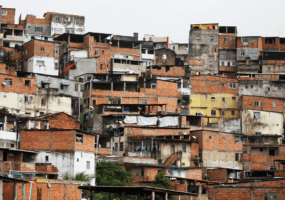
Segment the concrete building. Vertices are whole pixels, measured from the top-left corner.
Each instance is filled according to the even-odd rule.
[[[245,135],[264,135],[262,134],[269,135],[278,135],[282,136],[283,132],[283,121],[284,103],[283,99],[254,96],[241,96],[241,109],[240,113],[242,120],[242,133]],[[281,139],[277,140],[281,143]]]
[[[75,34],[84,34],[85,30],[85,17],[83,16],[74,15],[66,14],[52,12],[48,12],[43,15],[43,18],[38,18],[34,15],[32,15],[28,14],[23,21],[20,14],[19,20],[19,24],[22,24],[27,31],[27,34],[32,35],[39,35],[52,36],[56,34],[70,33]]]
[[[189,66],[191,69],[191,75],[204,74],[202,75],[211,74],[218,74],[218,68],[219,60],[218,56],[219,44],[219,24],[193,24],[190,26],[189,39]]]
[[[188,45],[190,44],[186,43],[170,43],[169,48],[176,52],[176,58],[177,58],[183,61],[185,66],[188,66],[189,65],[188,56]]]

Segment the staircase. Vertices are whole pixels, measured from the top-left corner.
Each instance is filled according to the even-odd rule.
[[[175,153],[166,159],[164,163],[162,164],[168,166],[172,166],[175,161],[181,159],[181,155],[183,154],[177,152]]]

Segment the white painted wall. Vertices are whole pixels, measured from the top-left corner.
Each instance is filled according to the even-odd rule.
[[[74,158],[74,175],[78,173],[85,172],[83,173],[87,174],[91,176],[94,176],[95,170],[95,157],[93,152],[89,152],[75,151]],[[90,169],[87,169],[87,161],[91,162],[90,163]],[[77,160],[78,158],[78,162]]]
[[[87,58],[88,57],[87,52],[87,50],[82,50],[78,51],[70,51],[70,57],[72,58],[76,57],[74,58]]]
[[[17,133],[15,132],[4,131],[0,131],[0,140],[11,140],[16,141],[17,135]]]
[[[34,73],[38,73],[42,74],[58,76],[58,70],[55,69],[55,62],[54,57],[49,57],[35,56],[30,58],[29,57],[28,64],[28,72]],[[44,61],[44,65],[39,65],[38,66],[37,61]]]
[[[51,152],[41,151],[36,155],[35,162],[36,163],[50,163],[56,167],[57,167],[58,171],[59,179],[60,179],[67,173],[71,176],[75,175],[74,174],[74,153],[55,152]],[[48,161],[46,161],[46,156],[49,156]]]
[[[72,106],[71,108],[72,101],[71,97],[57,96],[59,95],[53,96],[49,96],[46,106],[42,106],[41,103],[41,99],[43,98],[47,98],[47,96],[43,94],[37,94],[39,95],[33,94],[21,94],[9,92],[0,92],[0,108],[5,107],[13,114],[24,116],[25,116],[25,113],[31,113],[30,117],[39,116],[40,112],[48,113],[51,113],[64,112],[71,115],[72,113]],[[29,102],[25,102],[25,96],[29,97]],[[37,109],[39,112],[35,112]]]
[[[63,24],[54,22],[52,20],[51,25],[51,35],[52,35],[56,34],[54,30],[55,28],[57,29],[61,29],[62,31],[61,35],[62,34],[65,33],[65,28],[75,28],[75,30],[74,34],[83,34],[85,33],[85,29],[84,26],[79,26],[73,23],[68,24],[70,25],[64,26]]]

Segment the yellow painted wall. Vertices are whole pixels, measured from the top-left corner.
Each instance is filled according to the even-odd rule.
[[[238,110],[239,100],[238,95],[232,94],[225,94],[214,93],[210,94],[191,94],[190,97],[190,115],[196,115],[196,111],[201,111],[203,114],[203,116],[211,116],[211,110],[216,110],[216,117],[224,117],[224,120],[232,119],[234,118],[238,118],[239,116]],[[210,123],[217,123],[217,120],[211,118]],[[234,108],[235,113],[233,116],[231,112]],[[215,98],[215,100],[211,100],[211,96]],[[236,100],[232,100],[232,97],[236,97]],[[224,115],[222,115],[222,111],[224,111]],[[225,98],[225,101],[223,101],[223,98]]]

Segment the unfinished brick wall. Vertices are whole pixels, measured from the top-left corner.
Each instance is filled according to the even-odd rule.
[[[246,43],[242,43],[242,37],[237,37],[237,48],[258,48],[258,43],[255,43],[249,42],[245,44]]]
[[[173,66],[169,67],[165,66],[161,66],[161,68],[159,69],[154,69],[153,65],[152,67],[151,65],[150,70],[147,71],[147,75],[153,75],[158,76],[175,77],[184,77],[185,75],[185,68],[182,66]]]
[[[15,24],[15,9],[11,8],[3,8],[0,10],[5,11],[8,13],[5,15],[1,14],[1,24]]]
[[[83,143],[76,142],[75,145],[75,150],[79,151],[90,152],[94,152],[95,138],[95,136],[94,135],[84,134],[80,133],[82,132],[77,132],[74,134],[82,134],[83,136]]]
[[[221,169],[208,169],[207,174],[207,176],[208,180],[213,181],[219,181],[226,182],[227,180],[227,169],[223,168],[219,168]]]
[[[279,112],[283,112],[284,108],[284,101],[283,99],[273,98],[262,97],[254,96],[247,96],[243,95],[241,99],[242,107],[242,109],[249,109],[266,111]],[[254,103],[254,101],[259,101],[259,106],[255,106]],[[276,108],[273,107],[273,102],[276,102],[277,104]]]
[[[70,129],[80,129],[80,123],[77,118],[74,117],[65,113],[61,112],[62,113],[58,113],[46,116],[40,117],[38,118],[48,120],[49,126],[52,128],[56,128],[61,129],[59,128]],[[47,124],[45,123],[41,123],[41,128],[44,128],[44,124]]]
[[[38,131],[22,130],[20,136],[21,138],[20,149],[29,150],[51,150],[50,146],[51,144],[51,131],[48,130],[44,131],[40,130]]]
[[[219,47],[232,48],[236,48],[236,36],[224,35],[219,35]],[[225,41],[225,38],[228,38],[228,41]]]
[[[277,51],[281,50],[279,49],[280,45],[280,39],[277,37],[275,37],[275,44],[266,44],[266,38],[262,38],[262,49],[264,50],[268,50],[273,51],[273,50]]]
[[[57,181],[53,182],[53,180],[48,180],[45,182],[38,182],[41,180],[32,179],[33,183],[32,188],[32,199],[35,200],[46,200],[48,196],[50,200],[51,199],[62,199],[75,200],[79,200],[81,196],[81,191],[77,188],[80,184],[80,182],[74,184],[67,181]],[[14,199],[14,183],[3,183],[3,199]],[[17,199],[21,199],[22,197],[22,184],[17,183]],[[25,195],[26,199],[28,199],[30,191],[31,184],[26,182],[25,187]],[[48,182],[50,182],[50,187],[48,187]]]
[[[204,75],[206,76],[192,76],[191,79],[192,93],[212,93],[231,94],[238,94],[238,79],[220,77],[218,76],[208,76]],[[236,83],[236,88],[230,88],[230,83]]]

